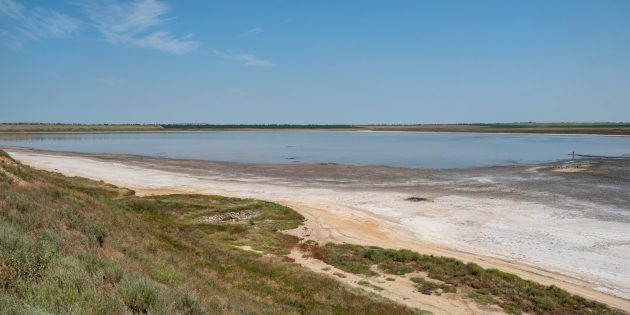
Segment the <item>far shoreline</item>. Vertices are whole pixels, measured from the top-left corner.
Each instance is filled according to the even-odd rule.
[[[437,134],[459,134],[482,135],[517,135],[521,136],[526,135],[555,136],[589,136],[612,137],[630,137],[630,133],[626,134],[588,133],[556,133],[534,132],[496,132],[464,131],[435,131],[413,130],[381,130],[359,129],[310,129],[306,128],[302,129],[297,128],[293,129],[275,128],[262,128],[258,129],[254,128],[228,128],[224,129],[192,130],[123,130],[101,131],[0,131],[0,135],[10,135],[17,134],[17,135],[40,134],[105,134],[164,133],[201,133],[224,132],[290,132],[294,131],[303,132],[347,132],[370,133],[414,133]]]
[[[506,123],[470,123],[448,124],[216,124],[194,123],[168,124],[82,124],[30,123],[6,123],[0,123],[0,134],[9,133],[109,133],[162,132],[200,132],[223,131],[350,131],[373,132],[413,132],[479,134],[535,134],[558,135],[594,135],[617,136],[630,136],[630,123],[624,122],[556,122],[544,123],[528,122]]]

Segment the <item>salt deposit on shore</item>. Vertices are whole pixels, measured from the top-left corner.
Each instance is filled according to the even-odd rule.
[[[280,166],[276,167],[195,162],[123,156],[90,156],[8,149],[12,157],[37,168],[100,180],[130,188],[145,194],[171,192],[214,194],[265,199],[291,206],[306,217],[311,238],[321,241],[341,241],[390,247],[414,249],[426,253],[450,256],[515,273],[523,277],[547,284],[555,284],[570,291],[630,311],[630,212],[624,191],[630,191],[627,165],[621,165],[622,177],[600,182],[591,182],[596,174],[592,172],[589,177],[578,178],[588,173],[553,173],[546,167],[495,168],[453,171],[417,171],[400,169],[356,168],[333,166],[294,166],[293,173]],[[413,202],[405,200],[411,196],[420,196],[429,200]],[[353,178],[340,176],[347,171]]]

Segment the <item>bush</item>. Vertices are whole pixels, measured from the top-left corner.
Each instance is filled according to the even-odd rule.
[[[14,252],[24,247],[26,241],[22,234],[17,231],[14,227],[7,224],[1,221],[0,226],[0,253],[2,253],[1,259],[5,257],[5,254],[9,254],[10,252]]]
[[[118,265],[111,263],[107,263],[102,270],[102,277],[104,282],[108,284],[114,285],[118,284],[122,280],[124,276],[124,272]]]
[[[374,247],[369,247],[369,249],[362,256],[374,262],[378,263],[383,261],[388,258],[383,249],[382,248]]]
[[[201,306],[198,300],[191,295],[191,293],[181,290],[177,290],[174,295],[169,299],[173,301],[171,307],[174,312],[173,313],[185,315],[202,315],[209,314]]]
[[[397,250],[395,251],[389,250],[388,253],[391,258],[395,261],[404,263],[418,260],[420,258],[420,254],[417,253],[406,249],[400,249],[402,250]]]
[[[418,290],[423,294],[430,295],[434,293],[438,295],[442,293],[454,293],[457,291],[456,288],[451,285],[438,283],[433,281],[429,281],[418,277],[414,277],[409,279],[415,283]]]
[[[163,303],[159,287],[156,283],[145,278],[132,279],[134,280],[125,279],[121,285],[121,292],[123,300],[128,309],[135,314],[140,314],[147,313],[150,311],[156,311],[164,308],[164,303]]]
[[[397,275],[402,275],[415,271],[415,268],[406,264],[390,260],[379,264],[379,269],[383,270],[385,273]]]

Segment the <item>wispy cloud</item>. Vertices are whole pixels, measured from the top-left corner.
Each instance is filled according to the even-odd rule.
[[[231,51],[227,50],[228,51],[215,50],[214,53],[218,56],[224,59],[233,60],[239,61],[247,65],[253,66],[264,67],[269,67],[276,66],[272,62],[258,57],[252,54],[242,53],[235,53]]]
[[[165,4],[156,0],[137,0],[132,2],[109,1],[105,3],[90,2],[82,5],[88,17],[106,40],[112,43],[125,43],[137,47],[155,49],[166,53],[182,55],[196,51],[200,44],[191,38],[191,34],[179,37],[174,35],[169,31],[163,29],[165,22],[174,18],[165,17],[171,9]]]
[[[27,7],[13,0],[0,0],[0,18],[8,19],[12,21],[10,27],[2,32],[3,37],[9,39],[10,46],[17,47],[21,47],[24,40],[31,39],[39,39],[51,37],[69,37],[78,34],[80,28],[80,24],[79,20],[64,14],[48,9],[37,7]]]
[[[79,26],[80,22],[76,19],[64,14],[47,9],[40,8],[36,8],[29,11],[18,28],[20,32],[29,37],[36,39],[46,37],[69,37],[78,34],[80,28]]]
[[[251,36],[259,34],[265,32],[265,31],[263,28],[259,27],[256,27],[249,29],[241,34],[244,36]]]
[[[25,9],[23,5],[12,0],[0,0],[0,17],[8,17],[14,19],[20,19],[24,17],[23,13]]]

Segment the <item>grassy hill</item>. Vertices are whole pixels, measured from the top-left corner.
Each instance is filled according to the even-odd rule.
[[[130,191],[97,182],[34,170],[15,162],[1,151],[0,164],[0,314],[126,314],[130,313],[170,314],[259,314],[337,313],[360,314],[412,314],[413,310],[350,290],[333,279],[310,272],[287,260],[282,256],[299,240],[276,231],[298,226],[304,219],[293,210],[271,203],[254,200],[225,198],[216,196],[167,196],[144,198],[132,196]],[[246,224],[202,224],[198,218],[236,211],[249,208],[259,214]],[[238,245],[248,245],[272,254],[264,255],[239,249]]]
[[[623,314],[602,304],[584,299],[552,286],[546,287],[497,270],[486,270],[474,264],[465,264],[454,259],[422,255],[413,252],[340,244],[301,243],[298,238],[284,234],[279,231],[298,227],[304,219],[293,210],[273,203],[258,200],[196,195],[178,195],[138,197],[130,190],[81,178],[69,178],[56,173],[34,170],[15,161],[0,150],[0,314],[315,314],[414,314],[422,311],[405,307],[360,290],[352,289],[329,277],[312,272],[294,263],[285,255],[296,246],[315,257],[350,273],[371,275],[375,269],[387,274],[404,274],[415,270],[425,272],[428,277],[408,279],[418,285],[418,294],[464,290],[471,300],[484,304],[497,304],[509,313],[554,314]]]

